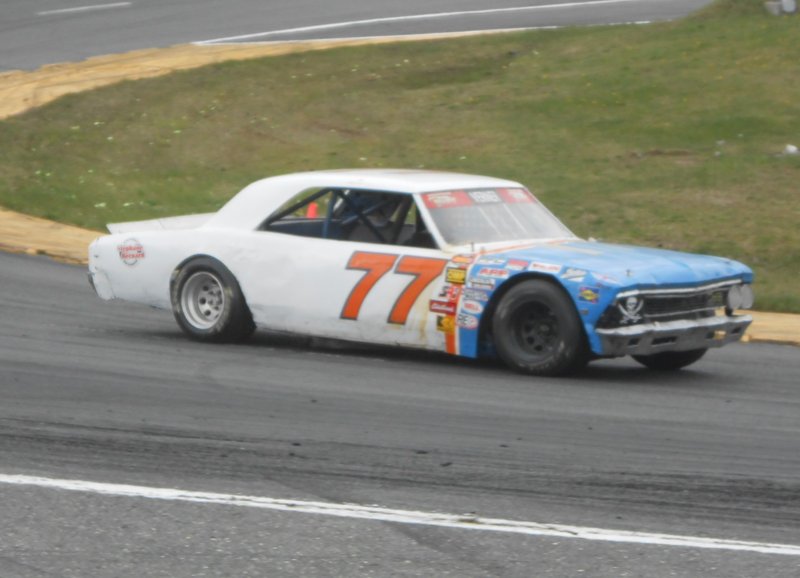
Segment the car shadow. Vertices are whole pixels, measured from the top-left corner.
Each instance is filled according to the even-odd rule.
[[[664,387],[687,387],[694,388],[717,381],[715,374],[702,370],[703,360],[696,365],[677,371],[660,371],[648,369],[629,358],[620,358],[595,360],[579,371],[564,377],[544,377],[528,376],[514,372],[497,358],[472,359],[459,357],[440,352],[305,336],[262,330],[257,331],[250,339],[240,343],[215,344],[192,341],[179,331],[163,330],[154,331],[129,329],[123,331],[129,338],[135,336],[148,341],[166,342],[184,349],[197,347],[200,351],[210,347],[220,352],[228,347],[233,351],[270,349],[298,354],[334,355],[345,358],[352,358],[354,365],[361,359],[383,360],[427,366],[433,371],[464,372],[472,374],[479,373],[490,380],[535,380],[540,383],[559,383],[577,385],[583,384],[597,386],[601,384]]]
[[[676,371],[663,371],[648,369],[628,357],[596,360],[576,372],[563,377],[539,377],[520,374],[508,368],[500,358],[484,358],[476,359],[453,356],[446,353],[367,344],[362,344],[328,339],[306,338],[308,342],[301,346],[315,352],[334,352],[347,356],[370,357],[426,364],[432,366],[446,367],[449,372],[453,368],[463,368],[469,372],[479,371],[486,372],[487,377],[541,380],[592,384],[605,383],[618,385],[627,383],[636,385],[669,386],[684,385],[692,388],[714,379],[714,374],[702,370],[702,360],[695,366]],[[264,343],[276,348],[280,336],[263,336]]]

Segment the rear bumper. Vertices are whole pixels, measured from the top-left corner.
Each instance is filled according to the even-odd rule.
[[[719,316],[702,319],[659,322],[609,329],[595,329],[601,341],[603,356],[646,355],[667,351],[682,351],[718,347],[740,340],[753,319],[748,314],[739,316]]]
[[[99,297],[105,300],[110,300],[115,298],[110,282],[104,272],[98,269],[90,264],[88,275],[88,279],[91,286]]]
[[[98,265],[101,253],[99,246],[103,236],[94,240],[89,246],[88,259],[88,281],[92,288],[99,297],[105,300],[110,300],[115,298],[109,279],[103,270]]]

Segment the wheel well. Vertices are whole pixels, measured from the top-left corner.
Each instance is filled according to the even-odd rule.
[[[246,296],[242,290],[238,280],[231,270],[219,259],[207,254],[195,254],[185,259],[176,266],[171,273],[169,285],[170,297],[174,294],[175,283],[183,268],[184,268],[193,261],[202,259],[210,261],[216,267],[227,274],[234,280],[238,287],[246,309],[250,311]]]
[[[191,338],[202,341],[227,342],[240,341],[250,336],[256,328],[250,309],[238,281],[230,269],[220,259],[204,254],[196,254],[180,262],[173,270],[170,277],[170,297],[174,315],[179,325]],[[217,302],[219,315],[208,325],[199,324],[194,320],[188,319],[184,307],[185,299],[183,293],[188,282],[200,272],[211,273],[217,284],[215,291],[221,291],[226,297]],[[199,304],[205,303],[205,297],[199,297]],[[188,299],[198,298],[194,287],[195,295]],[[202,291],[212,291],[207,286]]]
[[[197,254],[189,257],[180,262],[173,270],[170,277],[170,291],[172,291],[175,282],[181,270],[187,265],[193,261],[199,259],[207,259],[213,261],[217,265],[229,271],[221,261],[209,255],[203,254]]]
[[[556,287],[568,297],[572,302],[572,299],[566,290],[563,285],[550,276],[538,273],[529,272],[516,275],[500,286],[492,295],[490,300],[485,309],[480,321],[478,342],[480,347],[489,347],[493,350],[492,339],[492,320],[497,306],[508,291],[520,283],[529,280],[540,280],[548,283]],[[583,323],[580,323],[581,329],[586,340],[585,330],[583,328]]]

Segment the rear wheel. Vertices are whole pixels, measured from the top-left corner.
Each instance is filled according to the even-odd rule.
[[[554,376],[573,372],[585,366],[589,358],[588,346],[573,301],[558,287],[544,280],[533,279],[523,281],[509,290],[502,298],[493,316],[492,327],[495,345],[499,356],[513,369],[531,375]]]
[[[696,349],[697,350],[663,352],[649,355],[634,355],[633,357],[636,361],[650,369],[664,371],[671,371],[678,370],[694,363],[705,355],[707,349]]]
[[[193,339],[201,341],[218,342],[227,342],[240,341],[250,336],[256,328],[238,283],[230,271],[218,260],[208,257],[197,257],[174,271],[171,287],[171,299],[174,316],[182,330]]]

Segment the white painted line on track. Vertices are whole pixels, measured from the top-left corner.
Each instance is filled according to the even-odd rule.
[[[491,29],[480,29],[452,32],[365,36],[351,36],[333,37],[315,40],[290,41],[278,40],[253,41],[249,42],[198,41],[191,43],[198,46],[209,45],[221,46],[270,45],[278,45],[295,43],[314,42],[330,43],[354,41],[432,40],[436,40],[477,35],[546,30],[557,30],[565,27],[558,25]],[[587,27],[611,27],[646,25],[654,23],[648,20],[587,25]]]
[[[128,7],[132,5],[132,2],[118,2],[109,4],[82,6],[70,8],[58,9],[37,12],[37,16],[43,16],[61,14],[84,12],[117,8]]]
[[[350,21],[293,28],[212,39],[193,42],[199,45],[235,42],[280,35],[323,31],[364,25],[437,19],[455,17],[463,17],[548,10],[563,8],[581,8],[611,4],[619,4],[636,2],[641,3],[652,2],[661,0],[591,0],[587,1],[559,3],[555,4],[463,11],[421,14]]]
[[[611,542],[735,551],[755,553],[800,556],[800,545],[764,543],[686,536],[626,531],[489,518],[475,516],[392,509],[372,506],[278,499],[255,496],[189,491],[176,489],[58,479],[21,475],[0,475],[0,483],[18,486],[29,486],[113,496],[245,507],[346,518],[471,530]]]

